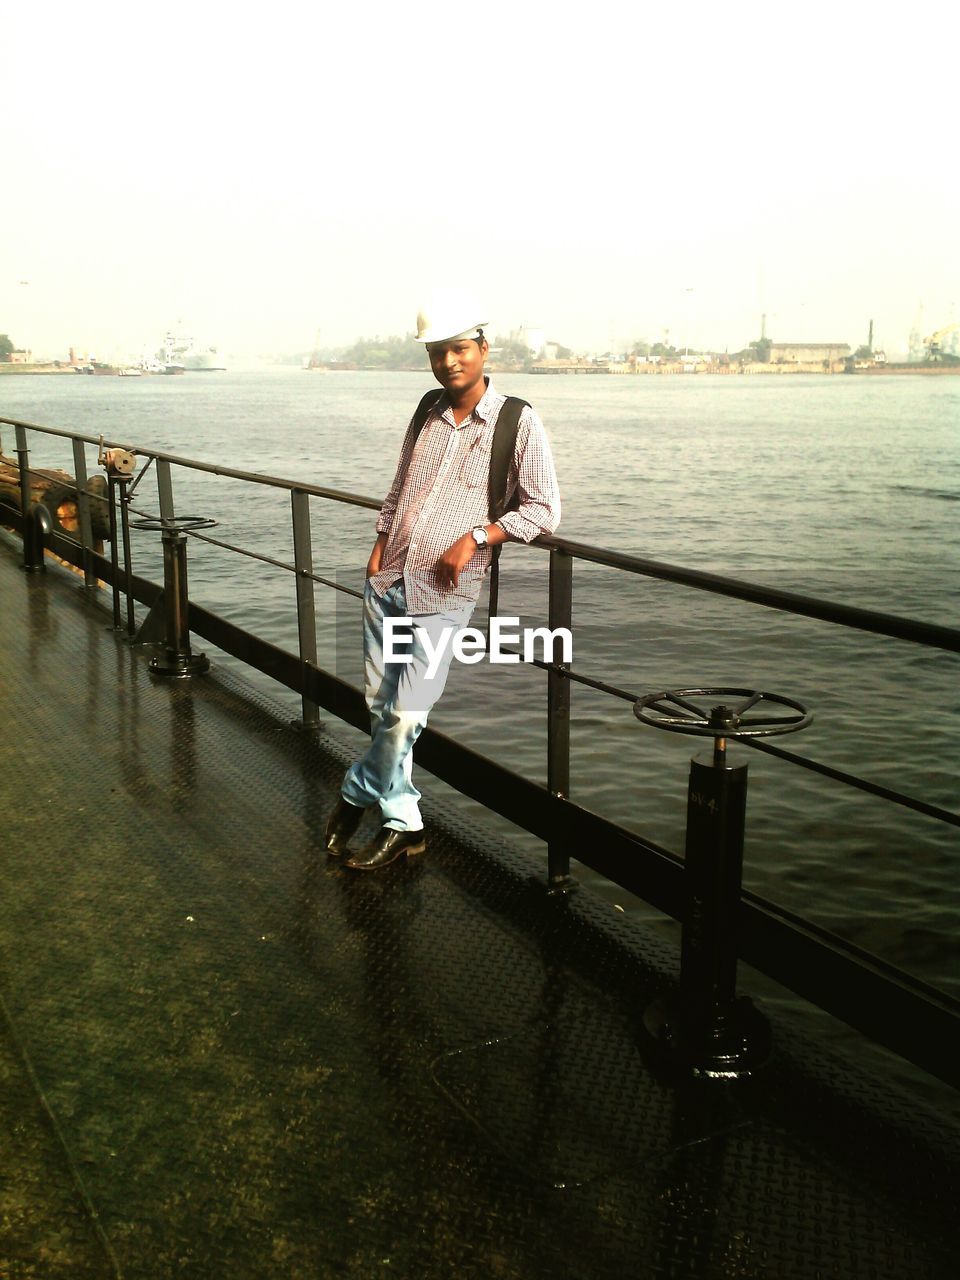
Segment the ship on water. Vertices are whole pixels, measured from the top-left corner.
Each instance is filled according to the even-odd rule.
[[[209,372],[226,371],[227,366],[222,355],[216,346],[200,344],[194,337],[172,330],[165,335],[163,346],[155,358],[165,373],[194,372]]]

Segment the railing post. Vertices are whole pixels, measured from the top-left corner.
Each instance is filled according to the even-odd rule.
[[[27,538],[28,534],[27,519],[31,504],[30,495],[29,454],[26,433],[26,429],[18,424],[15,428],[16,446],[19,471],[20,499],[21,515],[23,522],[23,559],[24,568],[30,569],[30,562],[28,558]]]
[[[552,795],[563,798],[569,797],[570,781],[570,684],[561,665],[560,669],[550,668],[548,672],[548,740],[547,785]],[[549,574],[549,627],[552,632],[561,627],[570,630],[572,623],[572,592],[573,558],[568,552],[551,548]],[[548,841],[548,888],[551,893],[563,893],[577,886],[570,874],[570,844],[564,837],[554,836]]]
[[[95,589],[98,581],[92,565],[93,539],[90,498],[87,488],[88,478],[86,468],[86,461],[83,441],[75,438],[72,443],[74,466],[74,475],[77,488],[77,494],[80,540],[83,553],[83,560],[85,587]]]
[[[112,614],[114,630],[120,631],[121,625],[118,539],[116,495],[116,487],[113,476],[108,476],[108,509],[111,573]]]
[[[316,623],[309,496],[304,490],[292,489],[291,500],[296,585],[299,652],[303,685],[301,694],[302,706],[302,720],[297,726],[308,731],[319,727],[319,706],[306,695],[306,665],[317,665]]]
[[[117,509],[120,508],[120,537],[122,541],[124,557],[123,573],[124,585],[127,601],[127,632],[131,637],[136,630],[133,597],[131,551],[129,531],[127,487],[129,476],[108,472],[108,487],[112,577],[113,623],[115,631],[121,630],[120,585]]]
[[[24,570],[28,572],[45,572],[46,565],[44,556],[46,544],[52,530],[52,519],[46,506],[40,502],[31,504],[23,524]]]
[[[136,626],[134,607],[132,563],[132,555],[129,524],[129,500],[128,489],[129,477],[123,477],[121,481],[120,496],[121,525],[124,559],[125,588],[127,604],[127,633],[131,638],[135,634]]]

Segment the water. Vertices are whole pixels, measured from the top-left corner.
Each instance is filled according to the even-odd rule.
[[[496,385],[535,403],[551,434],[565,503],[561,534],[623,551],[952,626],[960,626],[960,379],[804,377],[546,378],[503,374]],[[958,657],[592,566],[578,565],[575,575],[574,654],[576,669],[637,693],[711,683],[766,688],[805,701],[815,713],[814,726],[781,745],[956,811],[960,728]],[[417,373],[314,373],[282,372],[131,379],[8,377],[0,380],[0,413],[27,420],[376,497],[387,490],[407,417],[430,379]],[[957,989],[958,830],[752,752],[745,883],[944,989]],[[695,743],[639,725],[628,704],[576,686],[573,695],[573,798],[673,849],[682,849],[687,760]],[[456,666],[433,724],[541,782],[545,777],[545,678],[538,671]],[[190,544],[190,592],[199,602],[290,648],[297,646],[292,575],[209,546]],[[216,537],[292,562],[288,493],[177,470],[174,479],[178,510],[217,518]],[[315,568],[359,588],[373,536],[373,512],[312,500]],[[504,556],[502,612],[543,619],[545,554],[513,548]],[[321,660],[357,680],[360,641],[353,602],[318,600]],[[136,534],[136,569],[160,578],[155,534]],[[38,437],[35,461],[72,469],[68,448]],[[157,509],[148,472],[134,505]],[[611,886],[600,889],[638,915],[651,914]],[[509,838],[538,850],[533,839],[501,826]],[[447,790],[424,778],[431,794]]]

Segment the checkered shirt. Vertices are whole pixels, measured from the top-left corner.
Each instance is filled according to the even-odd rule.
[[[417,436],[411,419],[402,445],[396,473],[377,520],[377,532],[389,534],[378,572],[370,582],[380,596],[402,576],[410,615],[442,612],[475,602],[493,553],[490,547],[480,547],[461,572],[457,588],[439,590],[434,571],[438,559],[459,538],[474,527],[489,524],[488,493],[489,463],[496,421],[505,400],[488,381],[485,393],[472,412],[457,426],[447,395],[442,396]],[[520,505],[495,522],[514,540],[527,542],[556,528],[560,518],[560,495],[550,446],[543,424],[532,408],[524,407],[519,422],[515,448],[508,474],[508,495],[517,491]]]

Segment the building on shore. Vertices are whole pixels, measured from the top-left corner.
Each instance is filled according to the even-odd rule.
[[[769,349],[769,363],[778,364],[815,364],[819,363],[832,364],[843,360],[850,355],[850,346],[846,343],[771,343]]]

